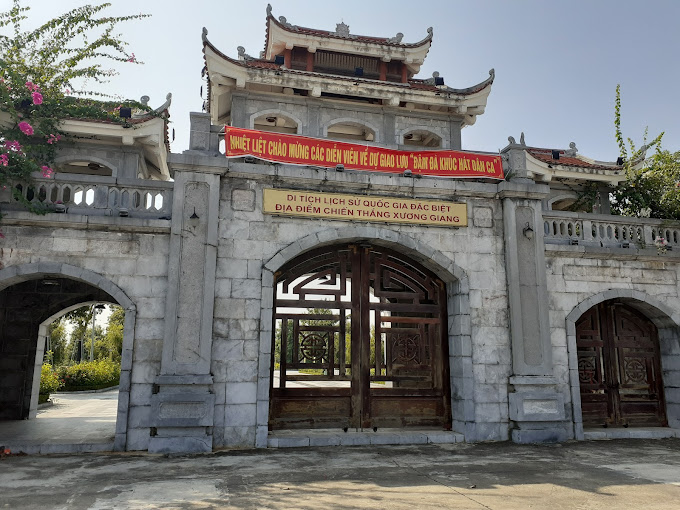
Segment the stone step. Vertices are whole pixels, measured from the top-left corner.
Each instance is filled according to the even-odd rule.
[[[675,438],[680,438],[680,430],[666,427],[641,427],[637,428],[610,428],[584,429],[584,440],[590,440],[619,439],[652,439]]]
[[[464,442],[463,434],[450,431],[418,429],[409,430],[384,428],[375,432],[371,429],[351,429],[344,433],[341,429],[315,429],[281,430],[269,432],[268,443],[268,448],[280,448],[314,446],[379,445],[393,445],[422,444],[431,443],[438,444]]]

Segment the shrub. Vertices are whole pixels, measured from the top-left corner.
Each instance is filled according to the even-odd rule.
[[[47,401],[49,394],[58,390],[62,384],[57,374],[53,370],[51,364],[43,364],[41,368],[40,390],[39,403],[43,403]]]
[[[83,362],[75,365],[59,367],[57,372],[59,379],[63,384],[64,391],[79,391],[100,389],[118,385],[120,376],[120,367],[118,363],[107,359],[102,359],[89,362]]]

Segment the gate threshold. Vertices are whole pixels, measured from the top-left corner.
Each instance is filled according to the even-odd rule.
[[[268,448],[281,448],[315,446],[343,446],[366,445],[403,445],[432,443],[437,444],[446,444],[464,442],[464,435],[460,433],[435,429],[409,429],[383,428],[374,432],[372,429],[349,429],[346,433],[341,429],[299,429],[270,431],[268,437]]]
[[[653,439],[676,438],[680,438],[680,429],[665,427],[654,427],[618,428],[588,428],[584,429],[584,440],[591,440],[618,439]]]

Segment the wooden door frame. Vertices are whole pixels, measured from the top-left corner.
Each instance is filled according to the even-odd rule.
[[[367,243],[344,243],[314,250],[297,257],[286,264],[277,272],[274,284],[274,302],[272,310],[272,324],[277,320],[277,306],[279,302],[277,297],[278,281],[287,273],[283,281],[294,281],[296,273],[290,273],[310,258],[336,252],[339,256],[321,260],[327,263],[333,263],[340,260],[340,252],[349,251],[352,301],[351,305],[352,315],[352,343],[351,402],[352,402],[349,426],[371,426],[370,356],[370,320],[371,308],[368,298],[371,285],[370,278],[370,254],[374,252],[392,257],[405,268],[410,267],[426,275],[436,297],[438,305],[435,315],[438,319],[438,341],[436,350],[430,353],[431,359],[432,385],[440,384],[443,427],[451,429],[451,393],[449,371],[447,303],[446,286],[439,278],[421,263],[402,253],[380,246],[373,246]],[[271,429],[274,419],[274,408],[286,393],[295,393],[281,388],[273,388],[275,351],[274,346],[275,328],[272,328],[272,341],[270,373],[270,411],[269,424]],[[328,391],[324,388],[319,390],[320,397],[343,392],[337,391]],[[330,308],[335,308],[332,304],[337,302],[331,300],[328,304]],[[303,303],[302,308],[310,306]]]
[[[626,427],[640,420],[644,420],[645,413],[624,413],[625,402],[620,391],[625,382],[623,378],[624,349],[640,346],[625,347],[619,343],[617,332],[617,321],[625,318],[625,316],[632,317],[641,331],[649,333],[643,336],[648,338],[654,351],[651,360],[652,369],[656,376],[653,382],[648,384],[651,391],[656,394],[658,423],[649,423],[649,426],[667,426],[667,412],[665,402],[660,342],[656,324],[642,312],[624,301],[617,299],[601,300],[583,312],[574,322],[574,353],[579,360],[579,347],[601,349],[596,358],[602,360],[603,367],[594,367],[598,373],[603,369],[602,380],[599,386],[604,392],[606,403],[607,414],[604,425],[621,426]],[[579,340],[579,325],[589,313],[592,313],[597,323],[598,340]],[[582,413],[584,393],[580,379],[580,363],[574,372],[578,383],[576,388],[579,394],[578,404]],[[599,347],[588,345],[601,343]],[[581,424],[583,424],[583,414],[581,415]],[[597,425],[591,421],[592,427]]]

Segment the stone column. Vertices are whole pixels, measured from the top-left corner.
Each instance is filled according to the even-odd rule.
[[[214,304],[220,175],[213,173],[201,173],[186,168],[175,170],[175,181],[169,262],[165,328],[160,375],[156,379],[155,392],[152,396],[152,421],[155,425],[149,447],[149,452],[199,452],[212,450],[212,432],[215,396],[211,391],[212,377],[210,373],[213,311]]]
[[[499,195],[503,202],[506,271],[508,287],[513,374],[509,381],[509,417],[516,424],[511,437],[516,442],[558,441],[568,439],[567,426],[563,422],[565,418],[564,395],[558,392],[556,380],[553,375],[552,350],[549,320],[549,306],[546,277],[541,200],[547,196],[549,188],[524,177],[515,177],[511,180],[499,184]],[[515,170],[514,175],[522,174]]]
[[[452,120],[449,122],[450,132],[450,147],[444,147],[453,150],[461,150],[462,146],[461,131],[463,124],[463,122],[458,120]]]

